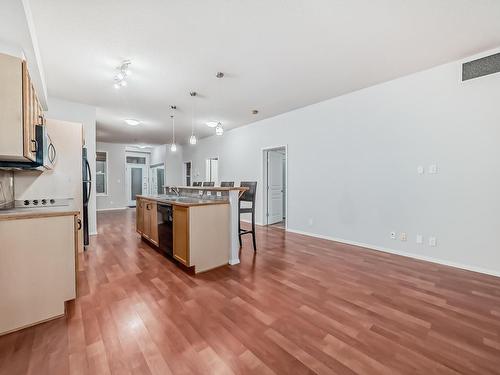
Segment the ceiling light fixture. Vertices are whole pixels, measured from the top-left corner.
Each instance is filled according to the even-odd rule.
[[[176,152],[177,149],[175,141],[175,124],[174,115],[174,111],[176,108],[176,106],[172,105],[171,104],[172,115],[171,113],[172,125],[172,143],[170,148],[171,152]]]
[[[189,93],[192,99],[192,110],[191,117],[192,133],[189,139],[189,143],[192,145],[194,145],[197,143],[197,139],[194,133],[194,120],[195,102],[195,98],[197,94],[197,93],[193,91]]]
[[[126,124],[132,126],[136,126],[141,124],[141,121],[140,121],[136,119],[126,119],[124,120]]]
[[[212,128],[216,127],[217,126],[219,122],[215,121],[210,121],[206,123],[206,125]]]
[[[223,135],[224,131],[224,130],[221,123],[219,122],[216,127],[215,130],[217,136],[219,136]]]
[[[127,86],[127,82],[126,79],[131,73],[129,69],[130,64],[131,66],[131,61],[129,60],[123,60],[121,64],[121,65],[116,68],[117,73],[116,71],[114,78],[114,86],[116,89]]]

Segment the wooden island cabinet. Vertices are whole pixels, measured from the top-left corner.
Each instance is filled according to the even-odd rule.
[[[172,238],[165,241],[172,241],[172,257],[177,261],[188,267],[193,267],[196,273],[206,271],[229,263],[230,245],[229,221],[230,214],[228,201],[205,201],[196,199],[179,202],[153,196],[137,196],[136,207],[136,231],[147,241],[158,247],[161,240],[158,233],[158,220],[157,207],[158,203],[165,203],[172,206]]]

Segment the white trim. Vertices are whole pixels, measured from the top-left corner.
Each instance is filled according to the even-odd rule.
[[[375,245],[357,242],[313,233],[297,230],[287,228],[286,231],[289,232],[332,241],[369,249],[398,255],[419,260],[427,261],[438,264],[475,272],[493,276],[500,277],[500,271],[497,271],[480,267],[466,265],[437,258],[430,257],[414,253],[404,252]]]
[[[94,235],[98,235],[98,232],[90,232],[89,235],[94,236]]]
[[[96,150],[96,159],[95,161],[96,165],[96,169],[95,173],[96,179],[97,180],[97,174],[98,176],[97,169],[97,153],[105,153],[106,155],[106,163],[104,177],[105,175],[105,193],[97,193],[97,190],[96,193],[96,197],[107,197],[108,195],[109,183],[108,185],[109,176],[109,172],[108,155],[108,151],[102,151],[98,150],[97,152]],[[97,181],[96,182],[96,188],[97,186]]]
[[[187,171],[186,164],[189,163],[191,164],[190,179],[190,186],[193,186],[193,164],[192,160],[185,160],[187,161],[183,161],[183,180],[182,184],[184,187],[186,182],[187,176]]]
[[[230,259],[228,262],[229,265],[236,265],[240,263],[240,260],[238,259]]]
[[[267,170],[267,160],[265,160],[264,155],[269,151],[280,149],[285,149],[285,190],[286,188],[285,197],[285,230],[289,229],[288,228],[288,199],[289,195],[288,174],[288,144],[281,145],[261,148],[261,168],[263,200],[262,201],[262,223],[267,223],[267,199],[268,201],[267,192],[267,178],[266,174]]]
[[[129,207],[118,207],[116,208],[107,208],[97,209],[97,212],[104,211],[120,210],[124,210],[128,208]]]

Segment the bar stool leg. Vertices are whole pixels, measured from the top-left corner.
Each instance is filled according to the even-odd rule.
[[[256,252],[256,247],[255,230],[255,210],[253,210],[252,213],[252,236],[254,252]]]
[[[239,211],[238,213],[238,230],[239,242],[240,248],[242,247],[241,232],[241,217]]]

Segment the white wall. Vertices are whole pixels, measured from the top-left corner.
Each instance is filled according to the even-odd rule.
[[[80,123],[83,124],[84,134],[93,181],[95,181],[95,157],[96,135],[96,107],[51,97],[49,100],[49,109],[46,113],[47,119],[53,119]],[[96,199],[95,184],[93,184],[89,205],[89,234],[97,234],[96,213]]]
[[[409,255],[500,275],[500,198],[500,74],[461,83],[461,62],[455,62],[293,111],[226,132],[222,137],[212,137],[200,140],[197,146],[184,146],[183,161],[192,160],[194,173],[204,173],[204,159],[214,156],[220,157],[219,180],[258,180],[257,219],[262,224],[262,148],[288,144],[288,229]],[[427,166],[436,163],[439,173],[417,175],[417,165]],[[392,231],[408,233],[408,241],[392,240],[388,234]],[[428,236],[437,236],[437,247],[428,246]],[[417,246],[414,238],[423,233],[426,243]]]
[[[177,145],[177,152],[170,152],[170,145],[160,145],[153,148],[151,154],[151,164],[165,163],[165,185],[170,185],[175,186],[184,185],[183,180],[183,167],[182,162],[183,158],[182,156],[184,147]]]
[[[121,144],[97,142],[96,151],[103,151],[107,152],[107,196],[97,196],[97,210],[101,210],[117,208],[123,208],[128,206],[126,191],[125,153],[127,146],[126,144]]]

